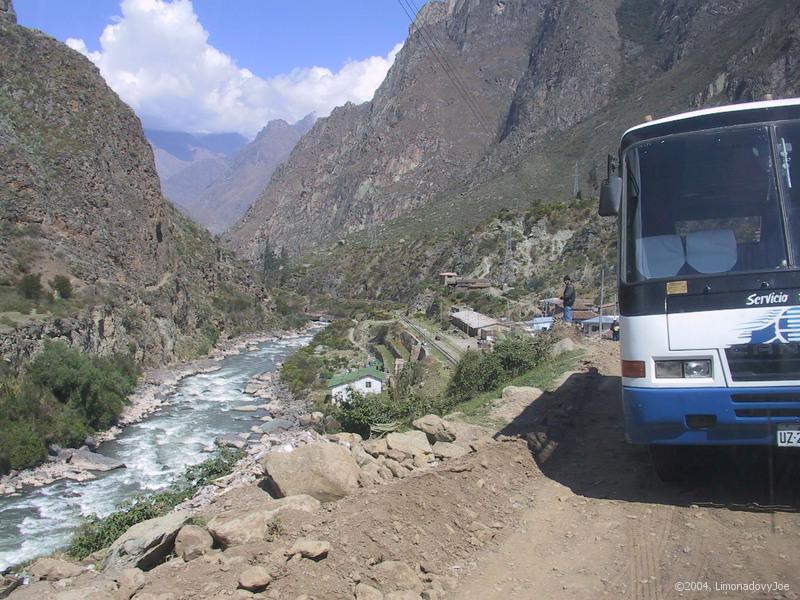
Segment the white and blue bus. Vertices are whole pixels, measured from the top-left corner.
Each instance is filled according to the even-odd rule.
[[[619,217],[619,291],[623,400],[626,436],[629,442],[649,445],[658,474],[665,480],[680,476],[680,447],[695,445],[767,445],[800,447],[800,99],[748,103],[685,113],[644,123],[625,132],[621,140],[618,168],[611,166],[601,191],[600,215]]]

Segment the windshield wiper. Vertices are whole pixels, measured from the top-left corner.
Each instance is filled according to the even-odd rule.
[[[791,143],[787,144],[785,138],[780,138],[780,151],[781,165],[785,175],[788,189],[792,189],[792,185],[790,169],[790,162],[789,153],[792,149]]]

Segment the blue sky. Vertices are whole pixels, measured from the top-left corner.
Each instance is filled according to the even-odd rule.
[[[322,117],[338,104],[367,101],[385,75],[407,33],[409,20],[396,0],[305,0],[301,2],[262,0],[14,0],[19,23],[46,32],[86,55],[97,65],[111,87],[135,109],[147,127],[198,132],[237,131],[252,136],[271,117],[295,121],[311,111]]]
[[[257,0],[194,0],[193,4],[200,21],[210,34],[209,42],[223,52],[232,56],[240,66],[246,67],[262,78],[288,72],[295,67],[325,66],[336,70],[347,60],[387,54],[393,45],[405,39],[409,25],[409,19],[395,0],[311,0],[296,1]],[[41,30],[62,41],[71,38],[82,38],[90,51],[98,50],[100,34],[113,17],[121,14],[119,0],[15,0],[14,4],[20,24]]]

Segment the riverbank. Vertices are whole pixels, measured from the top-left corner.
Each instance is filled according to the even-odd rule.
[[[162,367],[149,369],[144,372],[134,393],[129,398],[116,425],[107,430],[94,434],[94,441],[98,446],[115,439],[129,426],[142,421],[161,409],[184,378],[203,373],[211,373],[220,369],[220,364],[225,358],[251,350],[262,343],[301,337],[314,327],[311,323],[302,328],[277,332],[247,334],[222,341],[208,356],[188,362]],[[24,490],[48,485],[60,480],[89,481],[96,477],[93,471],[80,465],[69,462],[73,452],[55,452],[43,463],[34,468],[16,471],[0,477],[0,498],[21,494]],[[214,440],[209,440],[210,446]]]

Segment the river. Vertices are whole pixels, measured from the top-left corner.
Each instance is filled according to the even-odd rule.
[[[310,335],[258,344],[257,348],[223,358],[217,371],[185,377],[169,395],[163,407],[144,421],[128,426],[116,440],[102,444],[98,452],[125,462],[126,468],[97,474],[97,478],[86,482],[63,480],[13,496],[0,498],[0,572],[12,565],[55,551],[66,544],[83,518],[90,515],[106,516],[131,497],[143,492],[163,489],[176,480],[188,466],[199,463],[208,458],[207,449],[216,437],[247,432],[266,414],[262,409],[257,412],[238,412],[235,408],[254,403],[254,399],[243,392],[248,380],[259,373],[276,370],[276,365],[298,348],[308,343]]]

